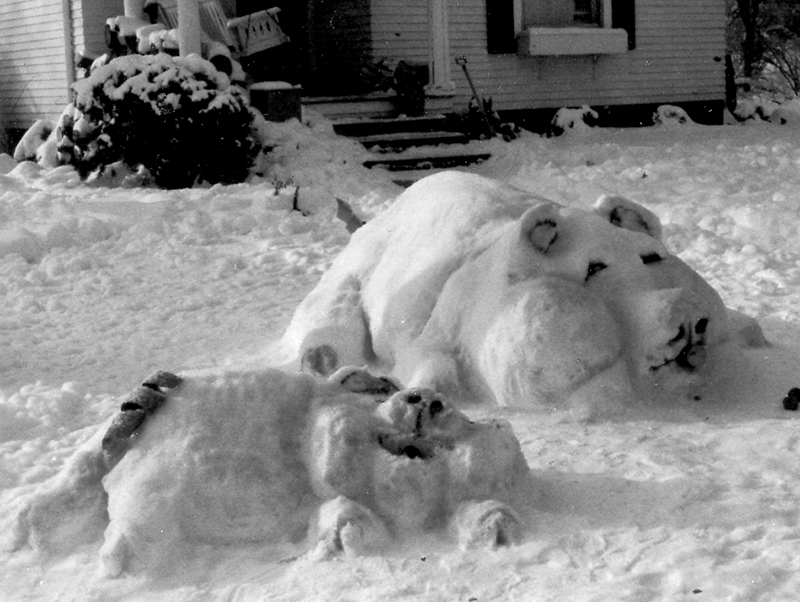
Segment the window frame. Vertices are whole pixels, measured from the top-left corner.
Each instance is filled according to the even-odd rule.
[[[518,50],[518,40],[529,28],[524,27],[524,0],[486,0],[487,30],[487,50],[489,54],[516,54]],[[632,50],[636,48],[636,0],[602,0],[602,27],[586,27],[586,31],[595,31],[605,29],[624,29],[627,34],[627,49]],[[557,27],[539,29],[566,29]]]
[[[549,27],[547,26],[528,25],[527,28],[524,23],[524,6],[525,0],[513,0],[515,30],[519,33],[528,28],[533,27]],[[601,22],[598,28],[612,28],[613,16],[613,4],[612,0],[599,0],[601,4],[600,18]],[[564,27],[582,27],[583,25],[576,25],[552,26],[553,29]],[[574,4],[574,0],[563,0],[566,1],[572,1]],[[493,0],[486,0],[487,3]]]

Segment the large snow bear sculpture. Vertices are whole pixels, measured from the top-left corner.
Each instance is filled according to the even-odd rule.
[[[356,368],[341,368],[326,380],[270,369],[247,371],[218,370],[177,375],[161,372],[148,379],[127,398],[101,435],[92,439],[51,482],[41,488],[17,518],[17,547],[27,545],[46,550],[59,547],[54,540],[68,538],[74,546],[76,533],[62,533],[61,523],[94,525],[93,534],[106,519],[101,555],[105,572],[112,577],[126,572],[158,574],[160,566],[174,566],[168,559],[190,557],[192,550],[207,544],[290,545],[310,540],[312,558],[325,558],[341,553],[374,553],[390,541],[432,530],[445,529],[463,547],[494,547],[515,544],[523,530],[523,518],[533,499],[532,477],[510,425],[504,420],[471,421],[437,394],[427,389],[400,389],[394,381]],[[82,509],[96,518],[65,519]]]
[[[602,391],[613,399],[630,398],[642,387],[658,383],[658,390],[684,390],[700,379],[710,358],[730,336],[729,316],[718,294],[695,272],[664,247],[659,219],[646,208],[621,197],[602,196],[591,210],[567,208],[499,182],[474,175],[450,172],[427,177],[406,190],[388,209],[353,234],[349,244],[296,311],[282,341],[298,366],[324,373],[344,364],[377,366],[412,386],[427,386],[459,399],[492,400],[500,405],[522,407],[557,403],[592,384],[588,398]]]

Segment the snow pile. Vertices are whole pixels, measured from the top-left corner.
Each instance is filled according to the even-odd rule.
[[[15,148],[13,158],[17,161],[36,161],[50,167],[56,166],[52,162],[47,144],[48,140],[55,132],[55,127],[53,123],[48,120],[40,119],[35,122],[25,133]]]
[[[23,227],[19,227],[14,230],[0,232],[0,257],[14,253],[18,254],[30,264],[39,262],[52,250],[58,248],[68,249],[74,247],[87,246],[107,240],[114,235],[114,227],[107,222],[92,217],[83,219],[77,218],[69,219],[50,226],[40,234],[31,231]]]
[[[316,213],[336,208],[335,198],[340,198],[355,206],[365,219],[381,211],[402,189],[390,181],[385,172],[365,169],[362,164],[373,156],[357,141],[339,136],[334,132],[332,123],[314,111],[303,107],[303,125],[294,120],[280,123],[260,121],[259,136],[269,144],[270,151],[259,156],[259,161],[253,168],[254,176],[276,184],[296,186],[299,190],[301,210]],[[333,190],[331,186],[333,181],[344,185]]]

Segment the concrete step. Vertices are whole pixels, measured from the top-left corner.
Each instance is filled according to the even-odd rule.
[[[340,119],[334,122],[334,130],[341,135],[353,137],[359,137],[408,132],[458,131],[458,124],[453,118],[449,118],[444,115],[439,114],[416,117],[372,118],[362,118]]]
[[[380,167],[392,172],[405,171],[439,169],[447,169],[455,167],[462,167],[482,163],[492,156],[488,153],[454,153],[454,154],[422,156],[409,158],[388,157],[365,161],[364,165],[369,168]]]
[[[465,134],[458,132],[439,131],[423,132],[416,131],[412,132],[399,132],[384,134],[378,134],[353,137],[368,149],[393,150],[401,150],[415,146],[466,143],[470,140]]]
[[[377,92],[361,95],[319,97],[321,96],[303,96],[302,104],[317,111],[332,120],[369,120],[373,118],[396,119],[403,119],[398,113],[395,94],[391,92]],[[453,97],[427,97],[425,104],[425,115],[440,116],[444,113],[453,113]]]
[[[332,97],[302,97],[302,104],[317,111],[330,119],[347,119],[377,117],[391,118],[397,113],[394,101],[394,95],[378,93],[369,95]]]

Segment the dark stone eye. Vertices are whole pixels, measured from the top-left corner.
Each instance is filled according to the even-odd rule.
[[[640,256],[642,261],[645,265],[659,262],[664,259],[657,253],[648,253]]]
[[[439,400],[435,400],[430,403],[429,410],[430,416],[434,416],[444,410],[444,404]]]
[[[590,262],[589,264],[585,281],[588,281],[590,278],[608,267],[607,265],[602,262]]]

